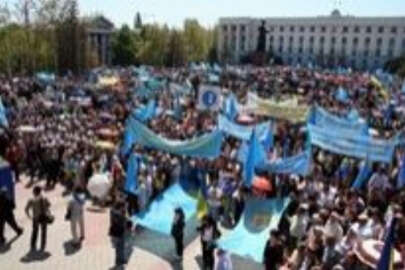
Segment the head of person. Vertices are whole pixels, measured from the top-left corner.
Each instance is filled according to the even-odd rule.
[[[34,197],[38,197],[40,196],[42,192],[42,188],[38,186],[35,186],[33,189],[33,193]]]

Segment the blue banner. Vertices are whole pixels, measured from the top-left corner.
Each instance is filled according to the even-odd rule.
[[[310,172],[311,160],[311,150],[309,149],[295,156],[290,157],[276,161],[272,162],[266,160],[260,164],[257,165],[257,169],[260,171],[267,171],[278,174],[293,174],[305,176]]]
[[[223,138],[222,132],[218,130],[212,132],[189,140],[182,141],[166,139],[155,133],[138,121],[134,119],[130,119],[127,126],[132,134],[132,141],[145,146],[174,154],[181,155],[204,158],[215,158],[219,156],[221,152],[221,146]]]
[[[333,115],[322,108],[315,106],[312,110],[310,114],[309,123],[321,128],[332,131],[337,134],[347,133],[351,134],[362,135],[368,134],[368,125],[363,122],[355,121]]]
[[[335,153],[349,156],[364,159],[368,158],[371,161],[377,161],[391,163],[392,158],[396,143],[396,140],[378,140],[366,135],[361,135],[348,132],[348,133],[343,132],[339,133],[332,129],[321,128],[314,125],[308,124],[308,130],[310,135],[311,143],[321,148]]]
[[[240,256],[248,258],[260,263],[262,262],[262,258],[267,240],[268,240],[270,231],[277,228],[283,213],[287,207],[290,201],[290,198],[272,199],[268,200],[256,199],[247,200],[243,215],[238,224],[230,233],[223,237],[218,242],[218,246],[223,249]]]
[[[245,141],[250,140],[251,135],[254,128],[259,141],[268,140],[272,140],[272,138],[268,138],[270,132],[272,136],[272,133],[270,129],[271,122],[267,122],[259,124],[255,126],[243,126],[235,123],[231,121],[226,117],[222,115],[218,115],[218,128],[226,134]]]
[[[400,189],[404,187],[405,185],[405,154],[403,154],[399,162],[399,169],[397,179],[397,188]]]
[[[132,153],[130,157],[128,162],[126,176],[126,180],[124,190],[129,193],[136,194],[137,184],[137,180],[139,165],[139,157],[134,153]]]

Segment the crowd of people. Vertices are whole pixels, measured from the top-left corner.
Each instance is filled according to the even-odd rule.
[[[98,172],[109,172],[113,186],[104,202],[112,206],[110,234],[117,252],[116,265],[124,265],[129,262],[125,247],[133,226],[128,217],[147,208],[153,199],[175,182],[186,177],[191,182],[205,184],[208,212],[200,227],[204,269],[214,269],[215,241],[221,236],[217,225],[236,226],[242,215],[245,203],[251,196],[256,196],[243,182],[242,165],[236,156],[242,141],[225,136],[220,157],[212,160],[178,156],[135,144],[130,151],[139,157],[137,196],[123,192],[128,155],[119,150],[126,120],[134,109],[147,102],[147,97],[137,95],[136,90],[142,82],[132,69],[116,69],[120,85],[100,87],[89,86],[85,78],[68,76],[49,83],[40,82],[32,77],[0,78],[0,94],[7,111],[9,126],[3,128],[0,144],[1,155],[8,161],[15,175],[15,181],[20,182],[22,172],[29,178],[28,186],[34,185],[34,198],[27,207],[27,212],[33,211],[33,228],[31,246],[34,250],[39,227],[42,231],[41,249],[45,249],[46,235],[46,222],[38,222],[38,216],[51,205],[40,197],[41,191],[35,183],[45,179],[47,188],[52,189],[58,182],[73,194],[66,218],[71,221],[74,244],[79,246],[84,237],[83,202],[92,197],[87,190],[87,184],[91,176]],[[368,183],[359,189],[353,189],[352,185],[364,161],[312,147],[311,173],[307,176],[262,173],[274,189],[263,197],[289,197],[291,201],[280,222],[278,229],[272,231],[263,254],[264,269],[308,270],[313,269],[347,269],[362,270],[371,268],[354,252],[359,242],[372,239],[383,241],[387,233],[390,221],[394,218],[398,219],[395,247],[402,255],[400,264],[405,265],[405,198],[399,178],[404,152],[399,146],[391,164],[374,162]],[[378,138],[391,138],[403,131],[405,96],[400,79],[394,77],[384,80],[385,90],[371,79],[371,74],[352,71],[335,71],[282,66],[264,67],[243,66],[224,68],[219,74],[218,84],[224,96],[233,93],[241,104],[246,103],[248,92],[256,92],[260,97],[284,100],[294,96],[300,105],[317,105],[338,116],[347,116],[354,108]],[[207,82],[207,71],[187,68],[169,69],[148,68],[148,74],[161,82],[159,92],[150,98],[155,99],[161,113],[146,123],[151,130],[165,138],[180,140],[190,139],[215,129],[218,112],[199,110],[197,104],[198,88]],[[302,125],[279,119],[271,119],[277,124],[273,128],[274,144],[267,154],[271,161],[295,155],[303,151],[308,135]],[[176,241],[176,254],[180,259],[183,254],[184,213],[177,208],[172,234]],[[4,210],[15,207],[0,203],[0,236],[4,243],[3,227],[6,220],[20,235],[22,231]],[[181,116],[174,118],[173,111],[176,98],[171,89],[174,83],[192,90],[180,98]],[[225,251],[219,249],[217,269],[231,269],[231,264]],[[338,88],[345,89],[348,95],[344,101],[336,98]],[[253,121],[259,123],[270,119],[252,115]],[[109,141],[114,147],[105,147],[99,141]]]

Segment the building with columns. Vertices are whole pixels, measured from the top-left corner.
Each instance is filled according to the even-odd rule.
[[[111,45],[112,35],[115,30],[114,24],[103,16],[97,16],[92,18],[87,19],[87,28],[86,30],[88,47],[90,51],[93,55],[97,56],[97,60],[98,64],[104,66],[108,66],[112,64],[112,58]]]
[[[260,26],[263,20],[267,29],[266,44],[266,50],[275,57],[280,57],[285,64],[296,65],[316,64],[325,67],[343,66],[370,70],[382,67],[386,61],[405,54],[405,17],[365,17],[343,16],[338,10],[334,10],[329,16],[307,17],[300,17],[254,18],[246,17],[224,18],[219,19],[219,34],[218,51],[220,59],[226,62],[239,63],[243,57],[256,50]]]

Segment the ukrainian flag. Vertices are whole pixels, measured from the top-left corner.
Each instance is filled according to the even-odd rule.
[[[393,217],[387,233],[380,259],[377,266],[377,270],[394,270],[394,251],[393,246],[395,239],[395,227],[397,220],[397,218]]]
[[[208,205],[201,190],[200,190],[197,197],[197,217],[200,221],[208,212]]]

